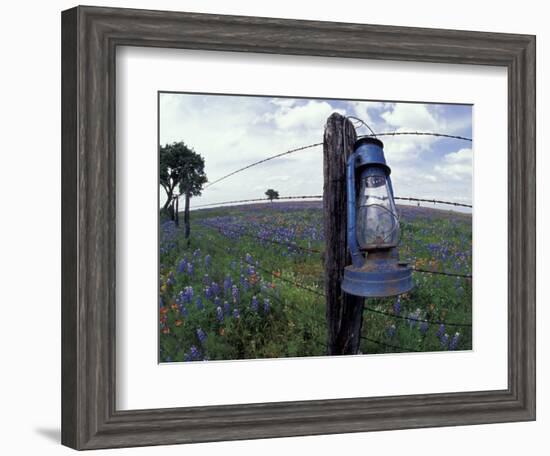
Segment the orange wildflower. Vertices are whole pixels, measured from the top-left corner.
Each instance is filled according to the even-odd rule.
[[[175,322],[175,326],[178,327],[182,325],[183,323],[184,322],[180,319],[177,319]]]

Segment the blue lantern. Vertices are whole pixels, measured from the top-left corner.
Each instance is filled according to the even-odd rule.
[[[349,294],[365,297],[384,297],[397,295],[410,291],[412,287],[412,269],[406,262],[400,262],[397,248],[400,232],[390,175],[391,171],[385,160],[382,142],[376,138],[364,137],[355,143],[353,152],[348,159],[346,176],[347,180],[347,239],[352,261],[352,264],[345,268],[342,286],[343,291]]]

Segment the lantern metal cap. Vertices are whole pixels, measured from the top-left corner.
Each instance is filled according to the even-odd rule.
[[[384,147],[384,145],[382,141],[377,138],[370,136],[366,136],[359,138],[355,143],[354,148],[357,149],[360,145],[365,144],[375,144],[382,148]]]
[[[354,149],[356,158],[356,167],[362,166],[375,165],[381,166],[385,171],[387,176],[392,172],[386,162],[383,149],[383,142],[373,137],[363,137],[356,141],[354,145]]]

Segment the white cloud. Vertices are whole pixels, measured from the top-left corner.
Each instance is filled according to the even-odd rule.
[[[353,111],[353,115],[359,118],[368,124],[372,128],[374,128],[374,122],[369,111],[376,109],[380,103],[378,103],[352,101],[349,103]]]
[[[436,127],[441,129],[442,123],[432,114],[428,108],[429,105],[412,103],[395,103],[390,110],[384,112],[380,115],[389,125],[397,129],[403,129],[423,131],[427,131],[434,130]]]
[[[442,164],[435,166],[434,170],[447,178],[457,180],[472,179],[472,150],[469,148],[465,148],[459,150],[459,151],[447,154],[442,161]]]
[[[334,112],[356,116],[366,121],[376,131],[427,130],[442,131],[451,120],[444,110],[437,111],[433,106],[375,102],[334,102],[330,100],[310,100],[281,98],[163,94],[160,103],[160,139],[162,144],[182,140],[204,156],[207,176],[212,181],[250,163],[293,148],[322,141],[326,119]],[[392,176],[397,195],[458,200],[471,194],[471,181],[461,177],[471,173],[471,150],[468,165],[467,152],[459,151],[439,157],[435,154],[438,138],[426,136],[382,137],[387,161],[392,168]],[[280,192],[281,196],[292,195],[321,194],[323,186],[323,163],[322,146],[301,151],[254,167],[206,189],[201,196],[193,199],[193,206],[235,199],[260,198],[269,186]],[[365,128],[358,129],[359,134],[367,133]]]
[[[410,165],[420,158],[422,154],[430,151],[437,139],[436,137],[428,136],[402,135],[404,136],[388,136],[380,137],[385,146],[386,158],[391,162],[396,163],[406,163]],[[404,131],[410,131],[410,129],[403,128],[396,130],[397,132]]]
[[[297,101],[297,99],[291,98],[274,98],[270,100],[270,104],[271,103],[277,106],[289,108],[295,105]]]
[[[323,126],[326,120],[334,110],[329,103],[325,101],[310,100],[305,104],[291,107],[283,106],[276,112],[265,118],[274,121],[277,127],[283,129],[305,128],[308,129],[318,129]],[[340,109],[335,111],[343,112]]]

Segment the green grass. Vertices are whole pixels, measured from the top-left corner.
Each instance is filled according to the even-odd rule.
[[[321,253],[324,247],[322,235],[322,210],[317,204],[269,204],[193,211],[190,244],[183,237],[182,229],[176,229],[170,224],[161,225],[161,272],[160,276],[161,304],[161,361],[249,359],[256,358],[318,356],[326,354],[326,329],[323,281],[323,262]],[[451,339],[458,331],[456,350],[471,349],[471,327],[453,327],[449,323],[471,324],[471,280],[432,274],[414,273],[415,286],[411,292],[400,297],[398,313],[395,298],[366,300],[363,325],[362,353],[374,353],[447,350]],[[402,208],[400,257],[412,261],[418,268],[467,274],[471,274],[471,216],[421,208]],[[216,283],[221,289],[219,303],[205,296],[206,285]],[[238,287],[237,300],[230,291],[224,294],[224,281],[228,277]],[[179,272],[183,258],[186,264],[193,263],[193,273]],[[190,299],[177,297],[188,287],[192,287],[194,296]],[[222,321],[218,319],[218,304],[222,310],[229,308]],[[407,320],[407,317],[430,320],[430,324]],[[439,322],[445,322],[444,334],[438,334]],[[205,308],[198,308],[196,302],[199,295]],[[269,309],[264,309],[264,299],[269,299]],[[201,341],[197,329],[207,334]],[[253,305],[254,295],[258,301],[258,310]],[[291,246],[299,246],[312,251],[302,251]],[[207,254],[210,258],[210,267],[206,263]]]

